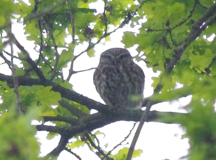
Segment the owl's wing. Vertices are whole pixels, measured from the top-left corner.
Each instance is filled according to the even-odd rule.
[[[135,89],[137,89],[137,93],[139,94],[143,92],[145,81],[145,76],[143,71],[137,64],[133,63],[133,65],[131,67],[131,72],[135,74],[130,74],[132,75],[130,76],[134,78],[131,78],[135,83],[136,81],[136,83],[139,87]]]

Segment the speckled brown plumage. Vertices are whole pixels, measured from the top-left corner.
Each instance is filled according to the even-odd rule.
[[[144,85],[144,74],[142,70],[138,65],[134,63],[130,54],[128,50],[121,48],[112,48],[103,52],[101,55],[99,64],[94,74],[94,84],[97,91],[106,104],[112,107],[119,108],[131,108],[140,107],[142,102]]]

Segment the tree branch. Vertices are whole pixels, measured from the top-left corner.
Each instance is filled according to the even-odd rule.
[[[140,121],[141,116],[144,111],[140,110],[123,109],[115,110],[112,109],[107,106],[88,98],[73,91],[65,88],[53,82],[46,80],[47,81],[42,81],[38,79],[33,79],[25,77],[16,77],[20,85],[29,86],[34,85],[38,85],[51,86],[53,91],[60,92],[61,96],[68,99],[79,103],[85,105],[90,109],[95,109],[102,113],[97,113],[82,117],[77,121],[77,123],[72,126],[67,127],[67,128],[51,126],[44,125],[40,125],[36,126],[38,131],[46,131],[58,133],[69,138],[73,137],[75,135],[85,131],[91,131],[117,121]],[[148,121],[154,121],[161,120],[161,118],[166,118],[172,115],[180,117],[185,117],[185,114],[171,113],[165,113],[153,111],[148,113]],[[178,89],[172,92],[176,92],[180,95],[175,95],[169,94],[174,99],[190,94],[189,89]],[[156,95],[156,96],[147,98],[150,99],[143,102],[151,105],[161,102],[161,100],[165,100],[169,98],[164,98],[159,100],[160,97]],[[13,85],[12,82],[12,77],[0,73],[0,80],[6,81],[9,85]],[[143,118],[146,119],[146,114]],[[167,123],[167,120],[162,120]],[[171,123],[173,122],[168,122]]]
[[[48,80],[44,81],[42,81],[38,79],[34,79],[26,77],[20,76],[21,77],[17,77],[18,83],[19,81],[19,85],[27,86],[38,85],[51,86],[53,91],[59,92],[61,95],[63,97],[68,99],[79,103],[85,105],[90,109],[94,109],[98,111],[103,112],[109,111],[109,110],[108,106],[102,104],[91,99],[80,94],[75,92],[75,91],[65,88],[53,82]],[[0,79],[1,81],[5,81],[7,82],[9,86],[13,87],[13,80],[11,76],[5,75],[0,73]]]
[[[70,138],[80,133],[88,131],[91,131],[109,124],[113,123],[117,121],[134,121],[138,122],[142,116],[142,115],[144,111],[140,110],[123,109],[118,111],[113,111],[113,113],[111,114],[104,114],[100,113],[92,114],[82,120],[80,120],[79,124],[71,126],[66,128],[62,128],[53,126],[41,125],[36,125],[37,130],[40,131],[46,131],[58,133],[62,136],[67,137],[65,138]],[[162,122],[167,123],[174,123],[173,120],[169,120],[166,118],[175,118],[173,117],[183,118],[187,117],[187,114],[181,113],[170,112],[166,112],[150,111],[148,114],[148,121]],[[57,150],[53,150],[52,155],[60,153],[59,149],[63,150],[64,149],[61,145],[57,145],[60,147],[56,147]]]
[[[60,134],[64,134],[66,132],[66,128],[59,127],[46,125],[37,125],[36,127],[38,131],[46,131]]]
[[[69,149],[67,148],[65,148],[63,149],[75,156],[78,160],[82,160],[80,156]]]
[[[47,153],[47,157],[52,157],[50,158],[56,157],[64,150],[66,145],[68,142],[68,138],[64,136],[61,136],[59,143],[55,149],[53,150],[48,154]]]
[[[9,35],[10,37],[19,49],[21,51],[22,51],[26,58],[26,60],[33,69],[38,76],[42,81],[46,80],[46,79],[42,72],[37,66],[37,65],[31,58],[29,54],[25,49],[19,42],[11,32]]]
[[[102,151],[102,149],[98,144],[97,146],[91,137],[87,132],[85,135],[86,136],[84,136],[87,141],[86,142],[91,150],[91,146],[92,147],[98,151],[94,153],[101,159],[105,158],[106,159],[111,160],[113,159],[109,157],[103,149]]]
[[[10,70],[12,70],[11,63],[4,55],[2,51],[0,51],[0,56],[8,66]]]
[[[42,81],[38,79],[34,79],[27,77],[19,76],[21,77],[17,77],[17,78],[19,85],[27,86],[38,85],[51,86],[53,91],[59,92],[60,93],[62,97],[69,99],[69,100],[77,102],[81,104],[86,105],[87,108],[96,110],[103,113],[108,113],[113,110],[112,109],[106,105],[91,99],[78,93],[74,91],[63,87],[53,82],[48,80],[44,81]],[[167,94],[170,97],[165,98],[160,96],[160,94],[151,96],[152,97],[145,98],[143,102],[143,106],[146,106],[148,102],[149,103],[152,105],[165,101],[169,101],[173,100],[190,95],[191,94],[191,90],[190,87],[182,87],[184,88],[177,89]],[[3,81],[7,82],[9,86],[13,87],[13,80],[12,76],[6,75],[0,73],[0,80]]]
[[[43,116],[43,120],[44,122],[53,121],[58,121],[71,124],[77,124],[77,121],[79,120],[70,117],[57,115],[58,116]]]
[[[14,63],[14,50],[12,42],[10,40],[11,57],[11,61],[10,59],[11,64],[11,68],[13,81],[13,85],[14,91],[16,98],[16,114],[19,115],[23,114],[24,112],[22,108],[21,102],[20,99],[19,86],[17,79],[16,71],[16,67]],[[11,26],[9,30],[9,36],[11,33]]]
[[[146,121],[150,121],[149,120],[150,109],[152,105],[149,103],[148,105],[147,103],[146,110],[146,111],[142,113],[142,114],[139,121],[140,121],[135,133],[134,137],[133,138],[130,146],[128,152],[126,159],[129,160],[133,159],[132,158],[132,157],[135,147],[136,144],[140,134],[143,126]]]
[[[146,28],[146,31],[149,32],[155,32],[168,31],[168,32],[173,30],[188,22],[188,20],[192,17],[195,10],[197,6],[199,0],[194,0],[194,2],[193,6],[189,12],[189,14],[184,18],[175,24],[171,26],[167,26],[164,28],[156,28],[158,29],[152,28]]]
[[[91,131],[95,129],[99,128],[111,123],[122,120],[127,121],[140,121],[143,112],[142,110],[138,110],[122,109],[113,111],[107,106],[95,101],[88,98],[79,94],[74,91],[65,88],[60,86],[53,82],[49,81],[42,81],[38,79],[34,79],[23,77],[17,77],[17,79],[19,83],[19,85],[31,86],[32,85],[38,85],[51,86],[54,91],[58,92],[64,97],[77,102],[83,104],[87,106],[91,109],[95,109],[104,113],[98,113],[83,117],[77,121],[77,123],[70,126],[66,128],[44,125],[37,125],[36,127],[38,131],[47,131],[57,133],[68,138],[70,138],[77,134],[78,134],[85,131]],[[148,121],[155,121],[160,120],[169,116],[172,115],[180,117],[185,117],[186,115],[187,114],[169,113],[165,113],[161,112],[151,111],[148,115]],[[9,85],[13,85],[13,81],[12,76],[8,76],[3,74],[0,74],[0,80],[6,81]],[[57,150],[53,150],[52,154],[56,154],[60,153],[58,147]],[[183,95],[187,94],[187,90],[186,89],[185,92],[181,92],[185,90],[182,90],[180,93]],[[155,103],[150,101],[151,105]],[[160,102],[160,101],[156,99],[156,102]],[[168,123],[166,119],[163,121]],[[62,150],[65,148],[59,148]],[[174,98],[177,96],[173,97]]]
[[[38,131],[46,131],[58,133],[62,135],[66,136],[69,138],[73,137],[73,136],[85,131],[91,131],[109,124],[119,121],[136,121],[134,122],[140,121],[141,116],[144,111],[140,110],[129,110],[131,109],[125,110],[126,109],[123,110],[115,111],[114,110],[112,114],[106,114],[98,113],[92,114],[81,120],[80,120],[79,124],[68,127],[67,128],[59,127],[44,125],[37,125],[36,127]],[[166,112],[150,111],[148,115],[148,121],[162,122],[167,123],[173,123],[173,120],[168,120],[167,118],[173,117],[177,117],[179,118],[183,117],[187,117],[187,114],[184,113]]]
[[[171,72],[174,67],[178,61],[181,57],[185,50],[196,38],[200,36],[202,32],[206,29],[207,26],[215,22],[216,18],[216,3],[210,7],[199,20],[196,21],[192,27],[191,31],[190,32],[187,37],[186,37],[184,41],[174,49],[174,54],[172,58],[166,64],[166,70],[168,73]]]
[[[130,136],[135,127],[136,123],[134,123],[133,127],[131,129],[127,135],[128,136],[125,136],[123,140],[112,148],[107,154],[108,157],[115,149],[123,144],[123,142],[125,142]],[[105,159],[104,157],[103,159]]]

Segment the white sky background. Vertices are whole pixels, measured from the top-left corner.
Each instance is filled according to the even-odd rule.
[[[180,126],[176,124],[172,124],[154,123],[145,123],[137,144],[136,149],[138,148],[143,150],[141,157],[134,159],[180,159],[180,157],[187,155],[188,147],[189,149],[188,139],[182,138],[183,132]],[[91,58],[85,54],[83,55],[75,61],[75,70],[79,70],[86,69],[97,66],[99,61],[100,53],[107,49],[114,47],[123,47],[125,46],[121,43],[122,29],[111,35],[111,41],[109,42],[101,41],[104,43],[101,43],[94,48],[96,52],[96,56]],[[103,150],[110,150],[114,146],[124,139],[124,138],[128,133],[133,125],[133,122],[125,122],[121,121],[116,123],[111,124],[97,130],[105,133],[105,137],[104,135],[99,136],[101,142],[101,146],[108,144],[108,147]],[[102,100],[96,91],[93,82],[93,70],[85,72],[79,73],[72,76],[71,82],[75,91],[97,101],[103,102]],[[41,155],[45,155],[58,145],[59,136],[51,140],[46,140],[46,132],[38,132],[37,136],[41,144]],[[187,98],[183,98],[177,102],[167,103],[163,103],[155,106],[151,110],[168,111],[175,111],[182,112],[185,110],[178,108],[187,104],[190,99],[188,96]],[[144,97],[150,96],[153,92],[151,85],[153,76],[157,76],[157,74],[153,73],[152,70],[148,69],[143,62],[136,63],[143,69],[146,77],[145,82]],[[34,51],[32,42],[26,40],[23,32],[22,25],[18,24],[13,28],[13,32],[16,36],[18,40],[24,44],[26,49],[32,54],[36,54]],[[99,159],[93,152],[92,154],[86,146],[72,150],[82,157],[82,159]],[[67,152],[62,152],[58,159],[76,159],[72,155]],[[133,56],[137,54],[136,49],[131,47],[129,50]],[[93,6],[93,8],[98,7],[100,11],[103,7],[103,3],[99,4]],[[127,146],[129,147],[133,134],[132,134],[128,141],[129,143]],[[1,67],[0,70],[1,73],[5,73],[5,69]],[[79,50],[83,51],[83,46],[76,50],[79,54]],[[132,30],[129,27],[125,30]]]

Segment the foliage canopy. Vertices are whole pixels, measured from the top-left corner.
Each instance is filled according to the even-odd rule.
[[[27,1],[19,0],[1,0],[0,11],[0,68],[2,72],[0,76],[0,126],[1,130],[0,137],[0,159],[39,159],[39,145],[35,137],[36,131],[48,131],[50,136],[60,135],[61,138],[58,145],[44,158],[55,158],[64,150],[70,151],[76,158],[80,159],[79,155],[72,153],[73,149],[87,144],[90,150],[96,153],[100,159],[125,159],[129,148],[118,144],[119,150],[116,154],[111,150],[102,149],[98,144],[97,136],[102,134],[98,131],[92,131],[113,122],[122,120],[129,121],[139,121],[142,112],[138,110],[126,110],[113,113],[107,106],[81,95],[74,90],[70,80],[73,75],[80,72],[74,70],[75,63],[84,53],[93,58],[95,54],[94,48],[104,40],[109,41],[109,36],[118,30],[129,26],[133,29],[139,27],[138,31],[132,30],[123,32],[122,43],[128,48],[136,46],[139,55],[135,56],[137,61],[144,61],[148,67],[159,74],[153,81],[152,87],[156,90],[153,95],[144,99],[143,106],[153,106],[160,103],[174,101],[187,96],[191,96],[191,100],[185,108],[187,113],[158,112],[154,111],[149,112],[149,121],[157,121],[167,123],[179,123],[185,128],[186,134],[190,141],[190,148],[187,158],[192,159],[216,159],[216,115],[215,111],[216,85],[216,0],[189,0],[185,1],[177,0],[125,0],[121,1],[117,0],[33,0]],[[16,27],[17,23],[22,24],[27,40],[33,42],[34,46],[30,51],[26,50],[27,45],[22,43],[12,29]],[[133,152],[133,157],[139,156],[142,151],[138,149]],[[76,53],[76,48],[83,44],[83,51]],[[37,120],[43,123],[36,125],[32,125],[32,120]],[[103,4],[99,11],[97,3]],[[93,114],[89,112],[93,109],[98,111]],[[68,72],[63,72],[66,68]],[[48,122],[53,124],[45,124]]]

